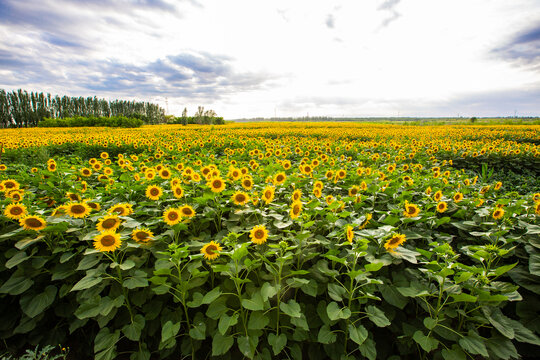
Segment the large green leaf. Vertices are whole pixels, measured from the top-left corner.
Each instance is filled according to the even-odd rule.
[[[467,352],[473,354],[481,355],[485,357],[489,356],[485,345],[484,340],[477,335],[469,333],[469,335],[461,338],[459,341],[459,345]]]
[[[278,355],[283,349],[286,346],[287,342],[287,336],[283,333],[278,336],[274,333],[270,333],[267,338],[269,343],[272,347],[274,354],[274,355]]]
[[[140,339],[141,333],[144,328],[145,324],[145,320],[143,316],[139,314],[136,314],[132,323],[125,325],[122,329],[122,331],[127,338],[132,341],[137,341]]]
[[[98,277],[93,276],[95,275],[87,275],[76,283],[72,288],[70,291],[78,291],[90,288],[102,282],[104,278]]]
[[[262,312],[255,311],[251,313],[248,323],[248,329],[257,330],[265,328],[269,323],[270,321],[269,317]]]
[[[387,317],[385,316],[384,312],[375,306],[371,305],[366,307],[366,311],[369,319],[376,325],[379,327],[385,327],[391,324]]]
[[[354,326],[356,325],[350,324],[348,325],[349,335],[351,339],[352,340],[359,345],[363,344],[364,342],[368,337],[368,332],[365,328],[364,326],[360,325]]]
[[[337,338],[337,335],[333,332],[331,330],[329,326],[327,325],[323,325],[320,329],[318,335],[318,342],[324,344],[329,344],[335,342]]]
[[[339,306],[336,302],[330,302],[327,306],[327,313],[330,320],[347,319],[351,316],[351,312],[349,308],[345,307],[341,308]]]
[[[424,351],[429,352],[438,348],[439,342],[438,340],[432,337],[424,335],[423,331],[418,330],[413,334],[413,339],[421,346]]]
[[[238,321],[239,314],[237,313],[236,313],[229,317],[226,313],[221,316],[221,317],[218,324],[218,328],[219,332],[223,335],[225,335],[229,327],[236,325]]]
[[[213,336],[212,345],[212,356],[216,356],[223,355],[230,349],[234,342],[234,337],[232,336],[225,336],[218,332]]]
[[[302,315],[300,306],[294,299],[290,299],[288,303],[282,302],[280,304],[280,310],[284,313],[294,318],[298,318]]]
[[[164,343],[166,342],[177,335],[180,329],[180,322],[174,323],[170,320],[163,325],[163,326],[161,330],[161,342]]]
[[[44,292],[41,293],[35,296],[32,296],[30,301],[24,303],[24,305],[21,300],[21,307],[23,311],[28,317],[32,318],[40,314],[48,307],[54,302],[57,292],[57,287],[50,285],[45,288]]]

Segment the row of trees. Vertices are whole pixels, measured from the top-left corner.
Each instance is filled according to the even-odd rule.
[[[130,118],[137,118],[149,124],[157,124],[165,122],[165,111],[159,105],[146,102],[119,100],[110,101],[93,97],[74,97],[62,96],[33,92],[28,93],[25,89],[10,92],[0,89],[0,127],[28,127],[35,126],[45,118],[69,118],[78,116],[85,117],[103,117],[124,116]]]
[[[225,124],[224,117],[218,117],[214,110],[207,110],[205,111],[203,106],[199,106],[197,112],[192,116],[187,116],[187,108],[184,108],[183,112],[181,117],[175,117],[173,123],[186,125],[190,124],[209,125],[220,125]]]

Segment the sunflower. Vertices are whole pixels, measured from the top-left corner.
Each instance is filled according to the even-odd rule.
[[[352,243],[354,236],[353,226],[349,225],[347,225],[346,232],[346,237],[349,242]]]
[[[116,214],[120,216],[127,216],[133,213],[133,211],[132,206],[128,203],[119,203],[109,208],[108,213],[111,214],[115,213]]]
[[[325,199],[325,200],[327,204],[328,205],[332,204],[334,202],[335,198],[331,195],[327,195]]]
[[[322,195],[321,189],[319,188],[314,188],[313,191],[314,196],[318,198]]]
[[[213,241],[211,241],[211,242],[205,245],[201,248],[201,252],[207,260],[214,260],[218,258],[220,256],[219,251],[223,250],[222,249],[218,242],[217,243]]]
[[[253,187],[253,179],[252,181],[251,177],[245,176],[242,180],[241,182],[242,186],[245,190],[251,190]]]
[[[19,219],[20,226],[21,226],[26,230],[34,230],[36,231],[44,229],[46,226],[46,222],[42,217],[34,215],[28,215]]]
[[[446,211],[448,207],[447,203],[443,201],[439,202],[438,201],[437,207],[437,211],[440,213],[442,213]]]
[[[312,186],[315,188],[317,188],[321,190],[323,189],[324,185],[322,181],[315,181],[314,185]]]
[[[494,190],[499,190],[502,186],[502,182],[497,182],[494,187]]]
[[[295,202],[300,201],[302,195],[302,191],[300,189],[296,189],[293,193],[291,197],[292,201]]]
[[[403,213],[404,216],[410,218],[418,216],[418,215],[420,212],[420,210],[418,206],[414,204],[406,203],[405,207],[405,211]]]
[[[48,171],[52,172],[56,171],[57,167],[57,164],[54,162],[50,162],[49,164],[48,162],[47,169]]]
[[[212,192],[217,193],[221,192],[225,189],[226,185],[224,180],[222,178],[216,177],[209,181],[207,184],[211,189]]]
[[[245,205],[249,202],[249,198],[248,194],[245,193],[240,191],[236,191],[232,196],[231,199],[234,203],[236,205]]]
[[[183,197],[184,193],[184,192],[183,188],[179,185],[172,187],[172,191],[175,198],[179,199]]]
[[[500,208],[498,208],[493,212],[492,217],[497,220],[502,218],[505,212],[504,209]]]
[[[540,215],[540,202],[537,202],[535,205],[535,213],[538,215]]]
[[[165,223],[172,226],[179,223],[181,221],[182,217],[180,211],[180,209],[176,208],[168,208],[163,214],[163,216]]]
[[[88,177],[92,175],[92,170],[86,167],[85,167],[81,169],[80,170],[80,174],[85,177]]]
[[[94,248],[102,252],[107,251],[114,251],[120,247],[122,243],[120,235],[114,232],[109,230],[101,233],[94,238]]]
[[[196,214],[195,210],[190,206],[189,205],[185,205],[178,209],[180,212],[182,217],[185,217],[190,218],[195,216]]]
[[[0,171],[4,171],[7,170],[7,166],[4,164],[0,164]]]
[[[163,194],[163,190],[160,186],[154,185],[149,185],[146,190],[145,194],[148,199],[153,200],[158,200]]]
[[[4,190],[13,190],[18,189],[20,188],[20,184],[15,180],[9,179],[1,182],[1,183],[3,186]]]
[[[540,200],[540,193],[535,193],[532,198],[534,202],[539,202]]]
[[[454,194],[453,199],[456,202],[461,202],[459,201],[463,200],[463,194],[460,192],[458,192]]]
[[[160,177],[164,179],[169,179],[171,176],[171,171],[169,169],[164,167],[159,172]]]
[[[359,229],[361,230],[365,228],[367,226],[369,222],[372,218],[373,217],[371,213],[369,213],[365,215],[365,219],[363,223],[360,226],[359,224]]]
[[[402,234],[396,233],[389,239],[388,239],[384,245],[385,249],[389,251],[392,251],[400,245],[406,241],[406,236]]]
[[[435,192],[434,196],[433,194],[433,199],[436,201],[440,201],[442,197],[443,196],[442,191],[438,190],[440,191]]]
[[[300,201],[296,201],[291,204],[290,215],[291,219],[295,219],[301,214],[302,210],[302,204]]]
[[[101,218],[96,226],[97,226],[97,230],[101,232],[108,231],[115,231],[121,224],[121,219],[116,215],[108,215],[102,218]]]
[[[350,188],[349,188],[348,192],[349,196],[351,196],[352,197],[357,195],[360,189],[359,186],[355,185],[354,185]]]
[[[27,215],[26,214],[26,210],[27,210],[25,205],[17,203],[12,203],[7,206],[4,211],[4,215],[9,218],[12,219],[18,219],[22,218]]]
[[[264,200],[266,204],[267,204],[271,203],[274,198],[275,192],[275,188],[272,186],[267,186],[263,191],[262,196],[262,200]]]
[[[250,232],[250,237],[252,242],[258,245],[260,245],[264,244],[267,240],[268,236],[268,232],[265,226],[263,225],[256,225]]]
[[[276,174],[273,179],[274,185],[280,185],[284,183],[285,182],[287,177],[285,173],[283,172],[279,172],[281,173]]]
[[[66,205],[66,211],[68,215],[74,218],[83,218],[90,214],[91,210],[90,206],[83,202],[74,202]]]
[[[94,211],[99,211],[101,208],[100,204],[96,202],[86,200],[82,200]]]
[[[6,192],[6,198],[12,199],[10,200],[13,202],[21,202],[24,196],[24,191],[21,189],[17,189],[15,190],[10,190]]]
[[[155,171],[151,170],[146,170],[148,171],[145,171],[144,175],[146,180],[151,180],[155,178],[156,176],[156,175]]]
[[[482,187],[479,193],[481,194],[485,194],[486,192],[490,190],[490,186],[486,186]]]
[[[132,234],[132,239],[138,242],[146,243],[151,240],[152,240],[153,236],[153,232],[146,228],[137,228],[132,231],[131,236]]]

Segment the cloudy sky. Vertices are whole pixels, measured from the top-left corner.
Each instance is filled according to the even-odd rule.
[[[0,88],[11,90],[19,88],[56,94],[144,100],[159,103],[171,114],[179,115],[185,106],[191,115],[199,104],[214,110],[226,119],[250,117],[299,116],[479,116],[540,115],[540,0],[353,0],[347,1],[271,0],[0,0]]]

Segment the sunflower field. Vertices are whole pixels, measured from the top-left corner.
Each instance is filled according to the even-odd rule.
[[[503,359],[536,358],[540,348],[540,191],[536,177],[540,168],[540,126],[421,126],[343,123],[246,123],[216,127],[161,125],[133,129],[71,128],[4,129],[0,133],[0,249],[0,335],[3,349],[17,355],[30,347],[62,344],[73,359],[337,359]],[[519,187],[518,181],[500,181],[509,170],[530,174],[531,186]]]

